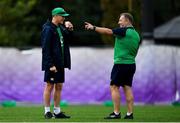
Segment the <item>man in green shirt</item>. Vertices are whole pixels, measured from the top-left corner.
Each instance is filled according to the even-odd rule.
[[[140,40],[139,34],[136,31],[133,26],[133,16],[129,13],[122,13],[120,16],[118,23],[120,27],[113,29],[106,28],[102,27],[93,26],[93,25],[87,22],[85,22],[85,29],[89,30],[93,30],[101,34],[114,35],[115,37],[114,58],[114,65],[111,74],[111,79],[110,88],[111,92],[112,100],[114,104],[114,109],[113,113],[109,114],[110,115],[104,118],[106,119],[117,119],[121,118],[120,107],[120,95],[119,90],[120,86],[122,86],[126,97],[127,107],[127,113],[124,118],[125,119],[133,119],[133,106],[134,100],[132,88],[132,82],[134,74],[136,69],[135,60],[139,46]]]

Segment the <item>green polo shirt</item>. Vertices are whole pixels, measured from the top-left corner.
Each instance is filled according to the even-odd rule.
[[[136,57],[139,46],[140,41],[140,37],[136,30],[132,27],[127,27],[125,28],[117,28],[112,30],[114,35],[115,35],[115,39],[114,54],[114,64],[134,64],[135,62],[135,57]]]

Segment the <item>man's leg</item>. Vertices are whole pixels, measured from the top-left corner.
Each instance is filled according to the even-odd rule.
[[[120,96],[119,87],[114,85],[111,85],[110,87],[112,99],[114,105],[114,109],[113,113],[109,114],[110,115],[104,118],[106,119],[120,119],[121,118],[120,109]]]
[[[120,113],[120,96],[119,87],[115,85],[111,85],[110,87],[112,99],[114,106],[114,113]]]
[[[61,98],[61,93],[63,85],[62,83],[58,83],[54,85],[54,105],[55,107],[59,107],[60,102]]]
[[[126,97],[127,107],[127,116],[130,116],[133,112],[134,99],[132,90],[130,86],[124,86],[123,89]],[[134,118],[129,118],[132,119]]]
[[[50,105],[51,93],[53,89],[54,85],[48,82],[47,82],[45,86],[43,96],[44,100],[45,112],[45,118],[49,118],[48,119],[52,117],[52,114],[50,112]]]
[[[65,115],[62,111],[61,113],[60,105],[61,95],[63,84],[62,83],[58,83],[53,86],[55,86],[54,89],[55,87],[54,92],[54,114],[55,118],[70,118],[70,116]]]
[[[50,107],[50,103],[51,93],[53,89],[54,85],[48,82],[47,82],[44,89],[44,94],[43,95],[44,99],[44,103],[45,107]]]

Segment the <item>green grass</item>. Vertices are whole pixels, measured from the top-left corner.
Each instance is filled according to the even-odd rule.
[[[83,105],[71,106],[71,105],[66,107],[62,107],[62,110],[67,113],[65,114],[71,115],[71,119],[44,119],[43,115],[44,111],[44,110],[43,106],[22,107],[16,106],[18,107],[0,107],[0,122],[51,122],[130,122],[171,122],[180,122],[180,107],[170,106],[135,106],[134,111],[134,120],[126,120],[122,119],[112,120],[108,120],[102,119],[107,115],[112,112],[113,107],[108,107],[100,105]],[[126,108],[124,105],[121,109],[122,114],[123,118],[126,112]]]

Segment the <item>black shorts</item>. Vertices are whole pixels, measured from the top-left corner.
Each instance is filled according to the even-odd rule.
[[[122,86],[126,85],[131,87],[132,85],[133,77],[136,69],[136,65],[134,64],[114,64],[111,74],[111,81],[110,85],[115,85],[119,87],[120,86],[124,87]]]
[[[56,71],[56,73],[49,70],[45,71],[44,76],[44,82],[57,83],[64,83],[65,78],[64,75],[65,77],[64,69],[60,70],[59,69],[57,73]]]

